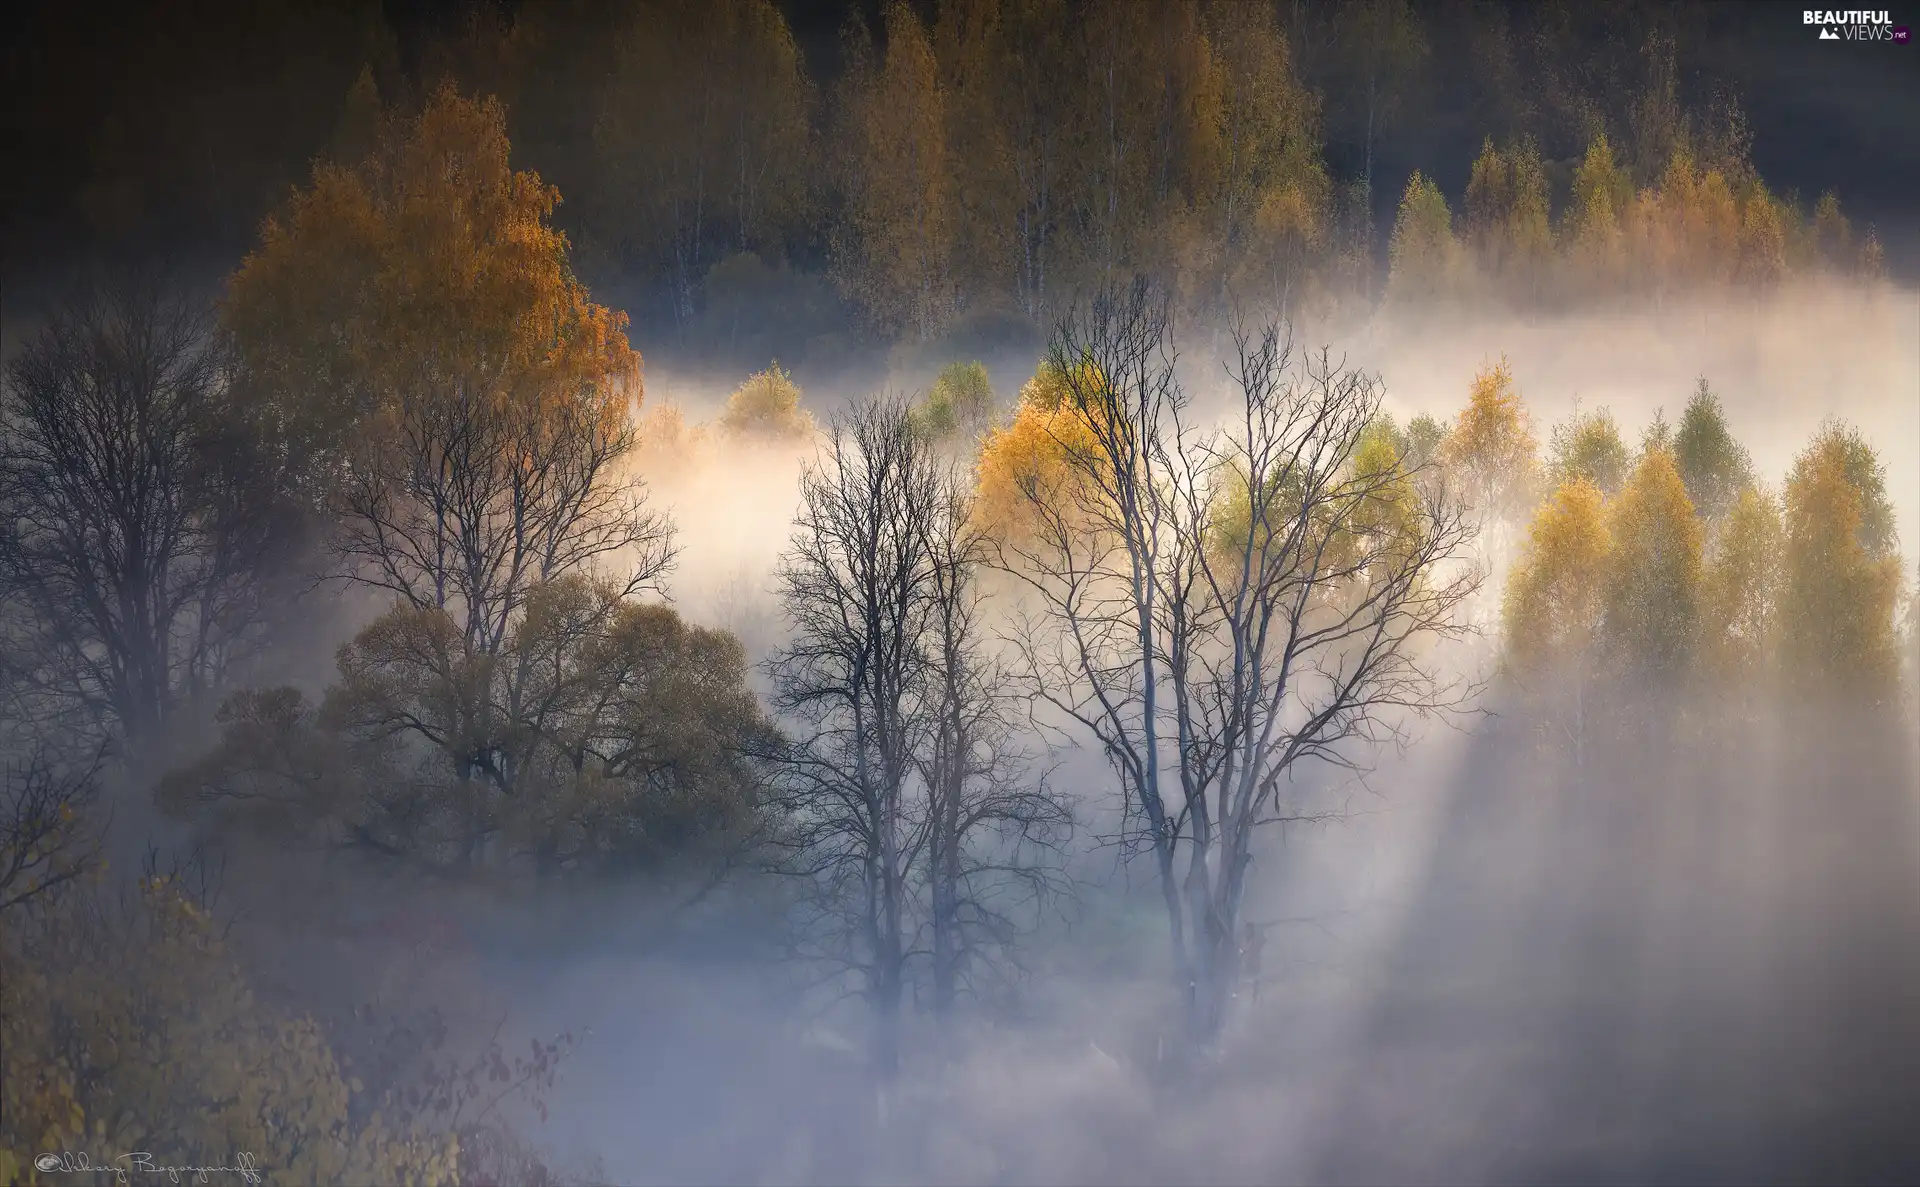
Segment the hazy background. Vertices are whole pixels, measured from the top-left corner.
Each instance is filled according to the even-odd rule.
[[[865,1076],[858,1013],[811,992],[783,956],[763,887],[731,889],[664,929],[652,904],[601,892],[520,907],[448,902],[466,941],[424,975],[470,1019],[508,1017],[514,1038],[571,1031],[583,1038],[550,1098],[551,1121],[519,1118],[554,1166],[621,1182],[1905,1181],[1920,1171],[1913,1107],[1920,1073],[1920,871],[1913,758],[1834,730],[1812,750],[1762,726],[1727,763],[1702,770],[1620,754],[1577,778],[1529,759],[1516,705],[1494,696],[1457,729],[1435,725],[1356,786],[1331,779],[1315,791],[1351,804],[1350,820],[1270,837],[1246,916],[1270,925],[1260,1000],[1244,1003],[1211,1077],[1168,1077],[1152,1071],[1171,1036],[1165,925],[1150,873],[1089,842],[1112,823],[1112,775],[1096,753],[1059,744],[1045,760],[1085,816],[1071,866],[1080,894],[1030,942],[1030,976],[955,1035],[928,1041],[881,1118]],[[1673,422],[1704,375],[1763,480],[1776,488],[1812,433],[1831,417],[1859,426],[1884,463],[1904,556],[1920,553],[1920,166],[1918,49],[1818,44],[1795,6],[1687,5],[1687,87],[1733,84],[1747,106],[1758,172],[1778,191],[1834,189],[1886,246],[1885,282],[1800,277],[1772,291],[1589,312],[1488,312],[1462,304],[1299,324],[1298,336],[1380,374],[1395,418],[1457,416],[1475,372],[1504,356],[1541,437],[1575,409],[1610,408],[1631,446],[1659,409]],[[97,264],[155,260],[211,295],[334,134],[342,96],[365,61],[408,78],[475,12],[513,17],[537,6],[401,2],[268,6],[200,0],[178,4],[16,4],[5,14],[0,356],[10,356],[71,279]],[[830,335],[841,345],[793,367],[807,410],[823,421],[873,391],[921,391],[947,362],[983,361],[1004,408],[1041,358],[1044,328],[1009,320],[907,347],[866,338],[824,274],[817,242],[796,256],[798,301],[742,302],[720,347],[677,337],[637,280],[581,262],[596,299],[632,312],[649,403],[711,422],[742,379],[783,350]],[[687,619],[734,631],[759,662],[785,630],[770,589],[811,450],[709,443],[637,471],[678,525],[682,550],[667,592]],[[1489,102],[1455,53],[1469,29],[1521,5],[1416,4],[1434,47],[1375,150],[1375,214],[1385,226],[1413,168],[1461,192]],[[591,187],[578,94],[554,83],[515,106],[515,165],[539,170],[571,196]],[[337,646],[383,604],[328,592],[255,678],[324,687]],[[362,972],[362,949],[301,933],[261,938],[266,982],[312,995]],[[879,7],[792,0],[782,6],[812,72],[833,76],[845,17]],[[1202,400],[1221,375],[1211,326],[1187,328],[1185,370]],[[290,902],[335,876],[263,854],[249,876],[279,883]],[[1329,109],[1327,163],[1350,174],[1359,155],[1350,103]],[[553,2],[554,28],[591,43],[605,19],[595,5]],[[1451,657],[1464,673],[1491,674],[1499,642],[1491,637]],[[585,199],[563,203],[557,220],[582,240],[592,232]],[[118,825],[137,849],[158,820],[132,811]],[[1606,19],[1630,33],[1647,7],[1624,4]],[[342,896],[371,911],[386,892],[372,885]]]

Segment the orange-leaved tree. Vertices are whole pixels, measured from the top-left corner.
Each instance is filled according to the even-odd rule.
[[[1061,514],[1073,517],[1080,514],[1079,503],[1094,496],[1090,484],[1080,478],[1076,460],[1090,465],[1096,444],[1093,417],[1100,415],[1099,393],[1105,390],[1098,368],[1089,362],[1080,364],[1072,377],[1052,362],[1043,362],[1021,392],[1021,401],[1010,424],[987,435],[979,458],[974,512],[977,526],[991,538],[1005,542],[1016,541],[1034,530],[1036,517]],[[1075,392],[1091,396],[1091,401],[1075,399]]]
[[[285,425],[291,448],[311,455],[313,488],[329,503],[342,576],[388,591],[415,608],[443,610],[459,619],[466,647],[497,651],[532,586],[573,571],[619,564],[630,592],[659,577],[670,559],[670,531],[631,484],[610,481],[635,440],[631,412],[641,393],[640,358],[627,342],[624,316],[594,303],[567,263],[567,238],[550,224],[559,195],[535,174],[511,168],[503,108],[444,86],[417,116],[386,116],[374,151],[360,162],[325,164],[262,229],[261,241],[232,280],[226,315],[249,381]]]

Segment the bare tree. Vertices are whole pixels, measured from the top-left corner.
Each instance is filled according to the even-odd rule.
[[[928,850],[926,878],[930,909],[934,1011],[946,1015],[976,973],[1013,963],[1012,948],[1026,908],[1039,908],[1065,888],[1055,859],[1073,823],[1066,804],[1030,774],[1029,763],[1019,747],[1011,713],[1013,684],[983,635],[979,575],[987,557],[986,540],[976,525],[968,475],[950,467],[941,475],[936,513],[928,519],[929,650],[933,661],[920,768],[927,794]]]
[[[100,722],[117,726],[132,740],[153,736],[183,703],[216,689],[233,661],[260,644],[276,578],[285,575],[301,524],[286,493],[285,471],[250,433],[249,410],[233,397],[204,311],[148,279],[83,289],[7,367],[0,418],[0,593],[13,609],[18,675],[75,699]]]
[[[828,939],[820,955],[858,977],[875,1016],[877,1068],[884,1077],[897,1067],[899,1018],[911,950],[910,869],[925,848],[929,822],[908,803],[915,756],[916,695],[924,679],[929,582],[928,518],[935,513],[936,475],[904,400],[866,402],[832,425],[823,459],[802,478],[802,505],[791,550],[780,563],[780,592],[793,637],[770,661],[780,706],[810,723],[814,732],[795,750],[793,808],[798,869],[820,888],[815,921]]]
[[[0,913],[55,893],[93,867],[99,855],[100,833],[94,813],[100,752],[96,751],[91,762],[77,765],[63,762],[44,747],[36,747],[0,760]]]
[[[1029,772],[1010,729],[1008,681],[987,652],[976,576],[982,556],[964,477],[933,441],[917,431],[909,404],[893,399],[865,402],[832,427],[824,459],[803,478],[803,507],[779,579],[792,637],[770,662],[780,704],[812,728],[795,748],[789,792],[795,870],[812,885],[811,954],[856,979],[875,1014],[877,1067],[884,1077],[898,1065],[900,1021],[908,989],[930,956],[934,1009],[944,1015],[981,971],[1003,967],[1026,912],[1060,887],[1051,861],[1070,821],[1062,805]]]
[[[646,506],[643,487],[615,473],[636,442],[628,392],[616,380],[578,390],[532,395],[469,390],[401,392],[390,415],[378,418],[364,431],[336,502],[337,546],[347,579],[391,592],[416,610],[444,610],[460,622],[467,648],[487,655],[500,650],[531,588],[558,577],[619,567],[619,596],[638,594],[663,576],[673,559],[671,523]]]
[[[1431,646],[1469,630],[1455,613],[1481,578],[1459,559],[1473,531],[1445,487],[1421,480],[1393,449],[1368,448],[1367,435],[1383,398],[1378,381],[1319,356],[1296,355],[1276,324],[1255,335],[1236,328],[1237,358],[1228,372],[1241,398],[1222,429],[1196,427],[1175,370],[1167,302],[1140,281],[1064,321],[1052,351],[1087,433],[1059,443],[1077,479],[1063,488],[1028,487],[1037,527],[1032,538],[1003,544],[1000,563],[1029,588],[1041,611],[1022,643],[1039,695],[1098,740],[1119,776],[1134,843],[1153,853],[1190,1031],[1203,1042],[1219,1034],[1236,972],[1240,911],[1260,825],[1337,816],[1338,806],[1302,802],[1291,793],[1294,777],[1310,762],[1358,773],[1381,745],[1402,739],[1408,717],[1459,709],[1472,690],[1443,677]]]

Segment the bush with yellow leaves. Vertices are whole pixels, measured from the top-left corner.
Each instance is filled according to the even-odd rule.
[[[207,911],[170,878],[149,878],[124,901],[98,893],[65,896],[33,918],[14,912],[0,947],[0,1094],[8,1104],[0,1118],[0,1182],[72,1181],[71,1174],[46,1175],[34,1165],[42,1155],[85,1157],[93,1166],[126,1166],[122,1156],[145,1151],[158,1166],[250,1167],[285,1182],[443,1184],[457,1181],[460,1148],[450,1129],[413,1124],[365,1099],[360,1083],[348,1077],[316,1021],[258,1000]]]
[[[812,439],[817,427],[811,415],[801,407],[802,392],[789,373],[776,363],[751,376],[731,395],[719,423],[722,432],[732,439],[772,443],[803,443]]]

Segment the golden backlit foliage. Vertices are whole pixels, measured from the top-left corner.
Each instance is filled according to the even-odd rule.
[[[354,166],[320,165],[311,188],[296,192],[232,281],[227,311],[249,382],[283,415],[294,459],[303,459],[332,528],[328,538],[341,576],[394,595],[416,610],[445,611],[462,620],[466,646],[489,652],[502,646],[532,585],[573,572],[625,567],[629,593],[648,587],[672,563],[672,526],[647,508],[641,487],[615,477],[635,441],[632,414],[640,392],[640,358],[626,341],[624,316],[593,303],[567,263],[567,238],[549,224],[558,194],[535,175],[511,169],[503,109],[442,86],[418,115],[386,119],[377,151]]]
[[[1250,553],[1279,552],[1283,546],[1282,534],[1295,527],[1300,516],[1302,493],[1297,474],[1284,467],[1268,472],[1264,490],[1257,488],[1242,458],[1216,468],[1208,493],[1208,519],[1207,544],[1214,561],[1229,571]],[[1259,523],[1256,533],[1256,500]]]
[[[1704,535],[1670,452],[1656,448],[1645,453],[1609,513],[1609,534],[1612,544],[1607,585],[1606,634],[1615,662],[1622,670],[1662,682],[1674,682],[1691,669],[1698,628]]]
[[[260,242],[231,280],[225,313],[250,382],[277,407],[294,452],[345,448],[357,429],[374,441],[389,441],[407,421],[453,405],[484,408],[535,427],[558,417],[622,424],[640,393],[640,356],[627,344],[625,316],[593,303],[567,263],[567,238],[550,224],[559,193],[535,174],[510,168],[504,109],[494,100],[472,100],[443,85],[416,117],[384,116],[375,150],[361,161],[318,164],[312,181],[262,226]]]
[[[1702,657],[1723,688],[1752,687],[1768,676],[1772,656],[1779,581],[1782,527],[1776,501],[1766,492],[1750,485],[1737,495],[1719,532],[1702,582]]]
[[[1442,462],[1458,479],[1474,510],[1498,520],[1523,513],[1531,501],[1537,478],[1537,448],[1529,416],[1507,360],[1503,357],[1499,362],[1478,372],[1472,380],[1467,403],[1441,447]]]
[[[1606,603],[1608,563],[1613,547],[1603,493],[1590,481],[1577,478],[1561,485],[1540,509],[1529,526],[1521,557],[1510,574],[1504,596],[1504,616],[1509,652],[1524,672],[1542,672],[1585,663],[1598,639]]]
[[[1217,467],[1212,484],[1206,542],[1214,564],[1225,573],[1238,575],[1249,553],[1256,567],[1282,557],[1292,580],[1324,580],[1323,596],[1350,597],[1399,571],[1421,546],[1426,527],[1420,496],[1392,431],[1368,426],[1335,480],[1329,483],[1303,524],[1301,473],[1292,467],[1270,471],[1256,511],[1255,489],[1242,460]]]
[[[1702,379],[1677,431],[1658,419],[1650,428],[1629,478],[1611,500],[1597,483],[1625,454],[1612,423],[1578,415],[1554,435],[1556,491],[1536,512],[1504,595],[1506,645],[1517,672],[1527,677],[1588,672],[1588,657],[1626,690],[1700,681],[1730,708],[1748,707],[1772,692],[1807,700],[1831,698],[1884,707],[1896,704],[1903,665],[1901,630],[1902,571],[1882,464],[1858,431],[1836,423],[1824,426],[1795,461],[1780,502],[1754,482],[1750,458],[1728,430],[1718,399]]]
[[[1433,528],[1419,484],[1419,464],[1411,458],[1406,434],[1383,412],[1363,425],[1333,475],[1316,479],[1315,506],[1301,522],[1307,477],[1301,465],[1276,465],[1268,471],[1258,499],[1244,456],[1231,458],[1215,466],[1209,482],[1206,545],[1216,566],[1229,573],[1238,572],[1245,558],[1284,558],[1294,580],[1308,580],[1301,559],[1312,557],[1316,574],[1345,574],[1349,580],[1326,580],[1327,593],[1345,593],[1344,584],[1364,588],[1404,569]]]
[[[1500,151],[1489,137],[1475,162],[1465,197],[1464,236],[1486,275],[1512,285],[1516,292],[1531,291],[1544,279],[1554,246],[1546,171],[1536,146],[1529,140]]]
[[[751,376],[730,396],[718,424],[721,433],[733,440],[766,444],[799,444],[811,441],[818,429],[812,417],[801,405],[802,392],[789,373],[776,363]]]
[[[681,408],[671,400],[656,399],[651,401],[639,420],[636,435],[635,461],[639,469],[648,476],[672,476],[692,467],[708,444],[712,435],[709,425],[689,421]]]
[[[1452,216],[1445,198],[1436,184],[1416,171],[1408,182],[1397,213],[1390,246],[1390,297],[1411,306],[1421,306],[1447,293],[1455,284],[1459,263],[1459,249],[1453,233]]]
[[[1834,193],[1828,191],[1809,214],[1770,192],[1751,165],[1742,134],[1697,149],[1682,129],[1672,136],[1661,165],[1638,174],[1620,159],[1606,133],[1595,134],[1573,170],[1567,202],[1558,212],[1552,209],[1544,164],[1530,142],[1498,149],[1489,137],[1472,167],[1455,240],[1447,234],[1447,199],[1430,180],[1416,172],[1403,197],[1395,227],[1391,289],[1413,306],[1437,297],[1492,294],[1526,307],[1546,297],[1561,301],[1676,295],[1704,288],[1765,289],[1792,275],[1824,270],[1872,277],[1883,269],[1880,247],[1870,235],[1858,243]]]
[[[1622,226],[1632,194],[1631,181],[1626,169],[1616,162],[1613,149],[1604,132],[1593,139],[1574,174],[1570,204],[1564,218],[1562,233],[1575,282],[1590,290],[1604,290],[1620,283]]]
[[[1096,496],[1084,469],[1103,456],[1095,426],[1105,381],[1092,363],[1081,363],[1072,377],[1052,361],[1045,361],[1022,388],[1020,402],[1010,423],[987,434],[976,470],[975,524],[988,537],[1006,542],[1024,539],[1035,529],[1040,506],[1069,517],[1089,512],[1088,499]]]
[[[555,51],[570,18],[516,17],[495,63],[467,63],[467,86],[500,96],[530,130],[570,125],[551,151],[554,177],[581,178],[580,244],[595,264],[640,282],[649,313],[685,330],[703,321],[716,264],[744,255],[772,274],[827,253],[830,271],[873,331],[923,340],[977,314],[1016,313],[1042,324],[1095,287],[1141,271],[1162,277],[1190,317],[1212,317],[1254,303],[1290,316],[1377,297],[1373,195],[1408,190],[1405,176],[1385,176],[1374,144],[1432,116],[1410,102],[1424,49],[1420,17],[1403,1],[1369,0],[1335,14],[1261,4],[958,0],[870,5],[843,29],[840,76],[820,96],[781,8],[771,0],[641,1],[595,21],[594,67],[557,94],[516,93],[525,65]],[[1498,103],[1481,108],[1483,147],[1475,161],[1424,164],[1408,226],[1432,229],[1438,205],[1452,204],[1458,245],[1443,290],[1529,305],[1669,293],[1700,283],[1758,285],[1815,269],[1871,272],[1881,265],[1872,232],[1848,225],[1831,193],[1809,212],[1767,190],[1753,169],[1738,115],[1681,107],[1670,44],[1653,75],[1626,82],[1613,52],[1564,42],[1573,26],[1547,19],[1530,59],[1553,76],[1521,82],[1503,19],[1478,41]],[[334,152],[349,161],[372,139],[368,85],[353,94]],[[1411,304],[1427,285],[1423,251],[1402,250],[1397,287]],[[1465,191],[1442,196],[1429,179],[1472,165]],[[587,111],[556,126],[555,107]]]
[[[1814,694],[1840,694],[1872,703],[1889,701],[1897,685],[1899,665],[1895,618],[1902,576],[1881,469],[1868,444],[1854,431],[1830,424],[1796,460],[1786,483],[1780,606],[1781,651],[1784,674],[1793,686]]]
[[[0,945],[0,1097],[0,1181],[55,1184],[73,1175],[37,1171],[33,1160],[46,1152],[89,1151],[104,1163],[112,1152],[150,1151],[159,1166],[233,1167],[242,1156],[267,1177],[302,1183],[452,1183],[458,1181],[459,1144],[449,1129],[408,1123],[416,1112],[399,1099],[375,1099],[350,1075],[315,1021],[258,999],[207,910],[166,878],[145,879],[131,902],[73,895],[26,941],[16,929]]]
[[[1374,565],[1378,576],[1398,570],[1421,544],[1425,523],[1414,463],[1409,460],[1409,443],[1390,417],[1382,413],[1370,421],[1360,435],[1349,463],[1352,504],[1342,531],[1354,540],[1349,550],[1356,554],[1369,550],[1379,553]]]

